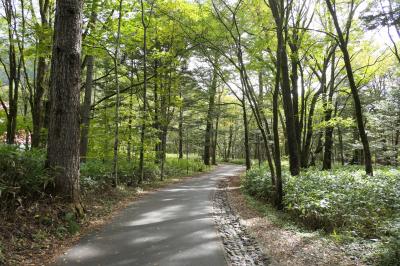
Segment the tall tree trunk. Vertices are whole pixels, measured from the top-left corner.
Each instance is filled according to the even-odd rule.
[[[41,129],[42,131],[44,121],[43,98],[46,86],[46,74],[48,67],[45,56],[39,56],[37,66],[36,79],[35,86],[35,90],[33,98],[32,113],[32,123],[33,129],[31,143],[32,147],[39,147],[41,140]],[[44,29],[49,26],[48,20],[49,0],[40,1],[39,8],[41,20],[41,25]],[[38,48],[43,50],[45,41],[40,33],[39,35]]]
[[[120,44],[121,23],[122,13],[122,4],[123,0],[119,0],[119,8],[118,27],[117,31],[116,48],[114,56],[114,74],[116,90],[115,116],[115,126],[114,137],[113,160],[113,169],[114,185],[118,187],[118,160],[119,140],[119,124],[120,116],[119,118],[120,96],[120,89],[118,73],[118,69],[120,62],[119,54]]]
[[[155,131],[158,136],[161,136],[160,129],[160,102],[159,98],[160,98],[158,93],[159,91],[158,87],[159,83],[158,79],[159,75],[158,71],[159,63],[157,59],[156,59],[154,63],[154,72],[155,78],[153,90],[154,104],[154,120],[153,127]],[[159,155],[161,151],[161,138],[160,140],[159,138],[160,142],[156,143],[155,147],[154,147],[156,155],[155,158],[155,163],[158,164],[159,162]]]
[[[212,80],[211,85],[209,89],[209,100],[207,116],[206,121],[206,129],[204,139],[205,139],[204,144],[203,161],[205,165],[210,165],[211,149],[212,130],[213,124],[213,120],[215,105],[215,98],[217,86],[217,70],[214,66],[212,77]]]
[[[344,36],[339,24],[336,12],[332,5],[331,0],[326,0],[327,5],[330,13],[333,19],[339,41],[339,45],[342,52],[348,79],[350,88],[352,93],[354,104],[356,117],[359,133],[363,147],[364,154],[365,170],[367,175],[373,175],[373,171],[371,155],[368,138],[365,129],[363,117],[362,108],[357,86],[355,82],[350,56],[347,48],[348,40],[348,32],[345,40]],[[352,2],[352,8],[351,12],[353,12],[353,6],[354,2]],[[350,20],[352,17],[350,15]]]
[[[18,107],[19,89],[20,82],[21,60],[17,61],[17,53],[15,44],[19,41],[15,31],[17,26],[15,24],[16,18],[16,14],[14,13],[15,7],[11,0],[2,1],[5,14],[5,19],[7,24],[8,42],[8,63],[9,67],[7,71],[6,65],[2,63],[3,66],[8,79],[8,108],[2,99],[0,98],[2,106],[6,113],[7,122],[6,125],[6,140],[7,144],[14,144],[15,140],[17,120]]]
[[[280,150],[279,131],[279,92],[281,77],[281,59],[279,55],[280,52],[279,47],[276,52],[277,57],[276,64],[276,72],[274,88],[273,95],[273,104],[272,108],[273,114],[273,119],[272,123],[273,131],[273,136],[274,148],[273,150],[274,154],[273,159],[274,157],[275,173],[275,180],[272,180],[272,182],[275,186],[275,204],[279,210],[283,208],[283,184],[282,179],[281,156]]]
[[[246,107],[245,96],[243,96],[242,103],[243,118],[244,132],[244,146],[245,156],[246,170],[250,170],[251,168],[250,151],[249,136],[248,123]]]
[[[179,121],[178,136],[179,140],[178,149],[179,159],[183,159],[183,108],[181,105],[179,112]]]
[[[80,152],[81,162],[85,162],[88,150],[88,140],[90,121],[90,112],[91,108],[92,88],[93,79],[94,59],[94,55],[87,55],[87,62],[85,90],[84,103],[83,103],[81,115],[82,121],[80,144]]]
[[[293,109],[293,114],[295,127],[296,139],[299,153],[301,149],[301,130],[299,113],[298,94],[298,68],[299,64],[298,43],[297,45],[298,40],[297,29],[294,29],[292,38],[293,38],[292,42],[288,42],[291,49],[291,76],[290,74],[291,84],[292,101]]]
[[[305,140],[303,144],[301,160],[301,166],[306,169],[309,165],[309,159],[311,150],[311,146],[313,134],[313,119],[315,107],[316,104],[319,96],[321,93],[321,89],[314,94],[314,95],[311,101],[310,108],[307,121],[307,126],[305,131],[306,133]]]
[[[95,60],[94,55],[90,54],[86,56],[86,74],[85,93],[84,100],[81,112],[82,125],[81,130],[80,148],[80,152],[81,162],[85,162],[88,150],[88,139],[90,123],[90,115],[92,100],[94,65]],[[92,4],[92,8],[90,20],[88,27],[93,32],[97,19],[97,1],[95,0]]]
[[[127,159],[130,163],[132,159],[132,131],[133,125],[132,127],[133,119],[133,77],[134,67],[133,58],[131,62],[131,67],[130,80],[131,88],[129,94],[129,108],[128,127],[128,134],[127,153]],[[131,185],[133,181],[134,180],[131,180]],[[133,179],[133,174],[131,176]]]
[[[214,133],[212,145],[212,163],[213,165],[217,165],[216,159],[217,155],[217,149],[218,133],[219,123],[220,111],[220,107],[222,92],[221,92],[218,97],[218,110],[216,114],[215,123]]]
[[[143,79],[144,77],[143,84],[143,102],[142,117],[142,121],[140,138],[139,171],[139,183],[142,183],[144,179],[144,146],[146,126],[147,108],[147,33],[148,21],[146,24],[145,17],[145,13],[143,0],[140,1],[141,9],[141,20],[143,28]]]
[[[276,26],[276,34],[278,42],[277,49],[277,57],[280,61],[280,69],[276,69],[281,72],[281,83],[282,97],[285,116],[286,130],[288,148],[289,158],[289,166],[291,175],[298,175],[300,172],[300,167],[299,148],[298,148],[296,128],[291,93],[288,60],[286,48],[287,43],[286,39],[288,31],[287,27],[288,17],[287,19],[288,10],[292,7],[289,5],[285,7],[285,0],[269,0],[268,2],[274,18]]]
[[[227,153],[225,161],[229,161],[230,158],[232,153],[232,149],[233,135],[233,125],[230,125],[229,130],[228,144]]]
[[[56,11],[54,29],[54,39],[52,57],[50,103],[50,111],[47,156],[46,166],[50,168],[55,178],[55,186],[56,190],[63,199],[72,204],[75,210],[78,215],[83,215],[83,210],[80,200],[79,171],[79,131],[80,123],[79,119],[80,107],[80,62],[81,46],[82,0],[56,0]]]
[[[329,89],[328,96],[324,104],[325,120],[326,124],[325,133],[324,152],[323,159],[323,165],[322,170],[330,170],[332,167],[332,156],[333,138],[333,134],[334,126],[330,125],[330,121],[332,117],[333,107],[333,95],[335,87],[335,54],[334,52],[331,61],[331,79],[329,85]]]
[[[290,86],[288,66],[288,62],[287,58],[286,49],[284,48],[283,37],[279,35],[280,42],[279,40],[280,45],[279,48],[280,50],[282,78],[282,95],[285,117],[286,128],[289,153],[289,167],[292,176],[300,174],[300,162],[296,131],[294,114],[293,110]]]

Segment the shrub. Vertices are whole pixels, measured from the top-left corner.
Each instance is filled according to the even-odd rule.
[[[261,168],[255,167],[248,171],[247,171],[246,175],[242,180],[242,184],[245,191],[256,198],[266,201],[272,202],[274,193],[274,189],[272,185],[271,176],[267,166],[263,165]]]
[[[400,213],[400,172],[394,169],[390,170],[377,169],[373,177],[365,175],[362,170],[350,171],[342,168],[332,171],[320,171],[310,170],[301,174],[302,175],[287,178],[284,188],[285,193],[284,202],[287,210],[304,220],[304,222],[312,227],[325,229],[331,231],[336,228],[344,227],[349,229],[364,237],[375,237],[384,227],[385,221],[393,219]]]
[[[376,169],[373,177],[365,175],[363,169],[352,167],[335,169],[331,171],[321,171],[312,168],[303,172],[298,176],[290,176],[287,171],[283,174],[284,202],[285,209],[293,218],[314,229],[321,228],[329,232],[338,230],[347,231],[354,235],[368,238],[393,235],[387,226],[400,217],[400,171],[386,168]],[[273,197],[273,188],[271,184],[268,168],[262,167],[261,169],[255,168],[247,172],[242,184],[245,191],[256,198],[270,202]]]
[[[42,194],[46,187],[53,184],[53,180],[44,169],[45,157],[45,151],[35,149],[27,151],[22,150],[15,146],[11,145],[0,145],[0,198],[6,201],[13,201],[13,202],[36,197]]]
[[[376,261],[378,265],[387,266],[395,265],[399,265],[400,263],[400,218],[395,221],[390,223],[388,226],[390,236],[385,243],[382,244],[378,253]]]

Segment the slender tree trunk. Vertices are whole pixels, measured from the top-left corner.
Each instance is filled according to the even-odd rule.
[[[85,93],[84,100],[81,112],[82,125],[81,130],[80,148],[80,152],[81,162],[85,162],[86,160],[88,149],[88,143],[90,123],[90,114],[91,110],[93,85],[94,65],[95,60],[94,55],[90,54],[86,56],[86,74]],[[97,1],[95,0],[92,4],[92,9],[91,13],[90,22],[88,26],[92,32],[93,31],[97,20]]]
[[[297,137],[295,123],[294,115],[291,96],[288,69],[288,62],[287,57],[282,38],[282,36],[279,37],[281,39],[279,49],[280,49],[282,78],[282,95],[285,117],[286,128],[289,153],[289,166],[291,175],[298,175],[300,172],[300,161],[297,141]]]
[[[178,149],[179,159],[183,159],[183,108],[181,105],[179,112],[179,121],[178,136],[179,140]]]
[[[134,67],[133,60],[131,61],[131,65],[130,82],[132,87],[131,88],[129,94],[129,108],[128,127],[128,136],[127,155],[127,159],[130,163],[132,159],[132,134],[133,106],[133,77]],[[131,180],[131,184],[133,181],[134,180]],[[133,173],[131,176],[133,177]]]
[[[11,0],[2,1],[5,14],[5,19],[7,24],[8,42],[9,42],[8,47],[8,64],[9,66],[8,71],[3,63],[8,79],[8,109],[3,101],[1,101],[2,106],[6,112],[7,123],[6,124],[6,140],[7,144],[14,144],[15,140],[17,120],[18,106],[20,76],[21,66],[21,59],[17,64],[17,55],[15,43],[19,41],[18,40],[16,34],[15,29],[18,25],[15,25],[16,15],[14,12],[15,8]]]
[[[298,69],[299,61],[298,56],[299,58],[297,42],[298,42],[297,30],[293,30],[293,43],[290,43],[289,45],[291,49],[291,76],[290,74],[291,82],[292,101],[293,109],[293,114],[295,127],[296,139],[298,147],[298,151],[300,152],[301,148],[301,129],[299,115],[298,92]]]
[[[139,183],[142,183],[144,179],[144,146],[146,126],[147,108],[147,31],[148,23],[145,22],[144,5],[143,0],[140,1],[141,9],[141,20],[143,27],[143,79],[144,77],[143,86],[143,100],[142,121],[140,138],[139,171]]]
[[[323,159],[323,165],[322,170],[330,170],[332,167],[332,157],[333,137],[333,133],[334,127],[329,124],[332,117],[333,97],[335,86],[334,78],[335,76],[335,54],[334,52],[331,61],[331,78],[329,86],[328,98],[324,104],[325,120],[326,123],[325,134],[324,152]]]
[[[215,124],[213,140],[212,145],[212,163],[213,165],[217,165],[216,159],[217,155],[217,149],[218,133],[219,123],[220,111],[220,107],[222,92],[221,92],[218,97],[218,111],[217,111],[215,120],[216,120]]]
[[[248,123],[246,107],[245,96],[243,96],[242,103],[243,116],[244,134],[244,148],[245,154],[246,170],[250,170],[251,168],[250,152],[249,139]]]
[[[327,5],[335,26],[339,41],[339,45],[342,52],[348,79],[353,98],[357,123],[360,137],[363,146],[364,154],[365,170],[368,175],[373,175],[373,171],[371,155],[368,139],[365,129],[362,111],[362,108],[357,86],[355,82],[350,56],[347,48],[348,40],[347,35],[345,41],[343,33],[339,25],[338,19],[336,14],[336,10],[332,6],[331,0],[326,0]],[[350,11],[353,12],[353,10]]]
[[[81,162],[85,162],[88,150],[88,140],[90,121],[90,112],[91,106],[93,75],[94,63],[94,59],[93,55],[87,55],[87,66],[85,90],[85,94],[84,101],[81,114],[82,120],[81,134],[80,143],[80,154]]]
[[[233,125],[230,125],[229,129],[229,133],[228,144],[227,153],[225,161],[229,161],[229,160],[231,156],[232,151],[230,150],[232,150],[233,136]]]
[[[37,67],[35,86],[35,92],[33,97],[32,114],[32,124],[33,128],[32,137],[31,141],[32,147],[39,147],[41,140],[41,131],[43,127],[44,120],[43,99],[44,91],[45,93],[46,74],[48,67],[45,57],[39,55]],[[49,0],[40,1],[39,8],[41,20],[41,25],[44,29],[49,26],[48,20]],[[44,43],[43,37],[39,34],[38,49],[43,49]]]
[[[54,30],[54,39],[52,57],[50,103],[50,113],[48,138],[47,159],[46,166],[50,168],[55,178],[55,186],[56,190],[63,199],[72,204],[75,210],[78,215],[83,215],[83,210],[80,200],[79,171],[79,131],[80,123],[79,119],[80,105],[80,62],[81,46],[82,0],[57,0]]]
[[[120,39],[121,26],[122,10],[122,0],[120,0],[119,5],[119,9],[118,26],[117,33],[116,48],[114,58],[114,74],[116,90],[116,94],[115,115],[115,125],[114,138],[113,161],[113,169],[114,185],[118,187],[118,161],[119,139],[119,124],[120,116],[119,118],[120,96],[120,89],[118,73],[119,62],[120,58],[119,59]]]
[[[215,99],[217,84],[217,71],[215,67],[214,66],[212,77],[212,81],[211,85],[209,89],[209,102],[207,115],[206,126],[204,146],[203,159],[205,165],[210,165],[211,150],[212,146],[211,144],[212,134],[213,120],[215,105]]]
[[[340,156],[341,160],[341,164],[343,167],[345,163],[344,154],[344,149],[342,133],[340,128],[338,125],[337,129],[338,133],[339,144]]]
[[[160,99],[158,92],[159,92],[158,87],[158,79],[159,75],[158,71],[159,63],[157,59],[156,59],[154,63],[154,72],[155,78],[153,90],[154,102],[154,121],[153,126],[157,135],[160,136],[160,103],[159,97]],[[161,140],[160,138],[160,142],[155,145],[155,152],[156,154],[155,159],[155,163],[158,164],[159,162],[159,155],[161,151]]]
[[[280,73],[281,65],[280,67],[281,61],[279,55],[279,50],[278,48],[277,53],[276,70],[275,85],[273,93],[273,126],[274,156],[275,172],[276,170],[275,183],[273,180],[273,184],[275,184],[275,193],[276,191],[275,204],[279,210],[283,208],[283,185],[282,179],[281,156],[280,150],[279,131],[279,101],[278,103],[279,97],[279,92],[280,80],[281,80],[280,76],[281,72]]]
[[[41,140],[41,131],[43,127],[44,116],[43,107],[43,97],[45,90],[45,74],[47,70],[47,65],[46,61],[44,57],[39,57],[38,61],[36,78],[35,91],[33,99],[32,114],[32,124],[33,128],[32,137],[32,147],[39,147]]]

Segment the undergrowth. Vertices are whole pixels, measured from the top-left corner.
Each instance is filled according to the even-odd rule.
[[[380,243],[374,259],[380,265],[395,265],[393,261],[400,261],[399,251],[400,247],[400,170],[382,167],[376,169],[373,177],[365,175],[361,168],[353,166],[344,168],[337,168],[331,171],[323,171],[313,168],[304,171],[298,176],[291,176],[286,170],[283,174],[284,186],[284,210],[290,218],[305,227],[316,230],[322,229],[338,241],[352,241],[356,239],[363,239],[372,240]],[[256,167],[247,172],[242,181],[243,188],[246,193],[259,200],[266,202],[271,202],[274,193],[268,168],[264,166],[260,168]]]

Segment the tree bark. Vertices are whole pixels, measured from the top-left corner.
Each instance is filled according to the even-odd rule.
[[[66,201],[71,203],[78,215],[83,215],[83,209],[80,202],[79,169],[79,131],[80,121],[79,117],[80,109],[80,64],[81,46],[82,0],[56,0],[56,11],[54,29],[54,39],[52,56],[51,79],[50,104],[49,130],[48,137],[47,160],[46,165],[51,171],[55,178],[55,188],[59,195]]]
[[[245,98],[243,95],[242,105],[243,115],[244,134],[245,141],[244,142],[245,160],[246,166],[246,170],[250,170],[251,168],[250,152],[249,139],[248,123]]]

